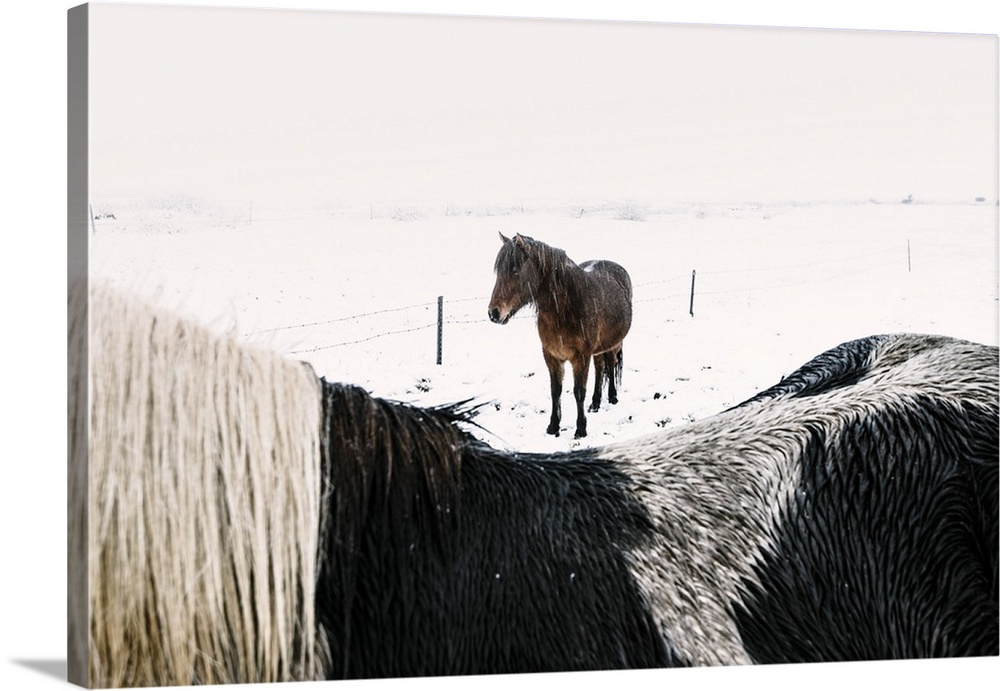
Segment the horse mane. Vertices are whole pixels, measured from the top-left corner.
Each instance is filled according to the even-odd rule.
[[[85,487],[70,491],[70,517],[81,517],[88,526],[89,685],[96,686],[147,686],[280,681],[317,678],[323,666],[323,642],[316,637],[314,604],[321,479],[319,386],[310,367],[247,346],[98,285],[90,291],[89,319],[76,319],[76,330],[89,328],[90,381],[89,460]],[[88,415],[79,409],[70,419]]]
[[[465,401],[438,407],[422,408],[403,403],[376,398],[357,386],[322,381],[322,439],[325,476],[333,493],[332,528],[337,543],[345,546],[351,537],[344,532],[349,527],[361,531],[368,510],[403,512],[401,519],[426,518],[451,512],[460,474],[463,449],[477,441],[459,426],[472,423],[478,408]],[[433,507],[428,516],[412,516],[411,509],[419,511]]]
[[[938,336],[901,333],[870,336],[840,344],[817,356],[774,385],[740,404],[736,408],[782,396],[802,398],[824,394],[856,384],[867,378],[880,379],[895,386],[906,381],[907,372],[919,378],[929,372],[940,373],[937,383],[939,393],[946,393],[955,386],[960,387],[965,378],[975,380],[974,374],[979,368],[996,367],[996,349],[986,349],[970,342]],[[928,381],[914,381],[920,384],[927,387]]]
[[[877,347],[886,340],[887,336],[873,336],[841,344],[822,353],[800,367],[776,384],[762,391],[735,407],[739,408],[754,402],[771,399],[784,395],[795,397],[804,397],[816,395],[855,384],[869,372]]]
[[[67,425],[68,456],[67,537],[68,546],[67,593],[67,679],[75,683],[88,678],[89,605],[88,600],[87,550],[88,542],[88,429],[90,418],[88,403],[88,295],[85,281],[71,279],[68,292]]]
[[[552,246],[524,235],[517,234],[511,241],[505,242],[496,258],[494,269],[498,273],[508,275],[519,269],[527,258],[537,263],[541,276],[560,274],[560,269],[568,265],[575,265],[564,250]]]
[[[323,418],[322,429],[325,486],[323,504],[327,512],[319,529],[320,548],[316,606],[321,638],[329,643],[329,650],[341,652],[328,661],[327,677],[346,676],[351,666],[352,613],[361,583],[374,577],[366,570],[379,567],[366,562],[374,554],[389,554],[401,564],[419,540],[422,550],[444,550],[443,531],[454,526],[460,510],[459,484],[465,450],[482,444],[460,427],[471,423],[478,408],[469,406],[467,401],[441,407],[423,408],[372,397],[362,388],[322,381]]]

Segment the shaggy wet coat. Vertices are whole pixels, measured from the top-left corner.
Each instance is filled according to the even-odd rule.
[[[845,344],[817,357],[774,387],[729,411],[649,437],[567,455],[512,454],[491,448],[466,432],[474,409],[467,404],[427,410],[373,398],[361,389],[315,379],[308,367],[253,351],[179,320],[99,291],[91,311],[91,391],[89,494],[71,490],[71,516],[89,511],[89,624],[86,635],[92,686],[491,673],[998,654],[998,349],[945,338],[907,335],[878,336]]]
[[[71,472],[70,525],[88,525],[86,601],[74,604],[78,591],[70,588],[71,612],[84,606],[90,618],[84,639],[90,686],[137,686],[291,680],[323,676],[323,649],[315,614],[318,532],[321,516],[320,385],[310,368],[267,352],[250,349],[173,315],[154,312],[146,304],[98,286],[91,295],[89,322],[90,396],[89,435],[72,435],[70,459],[90,458],[85,478]],[[71,427],[88,420],[87,397],[71,397]],[[69,307],[86,315],[86,303]]]

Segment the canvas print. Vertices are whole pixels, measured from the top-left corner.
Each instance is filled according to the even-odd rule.
[[[69,678],[76,684],[100,688],[998,656],[998,323],[997,36],[91,3],[69,11]]]

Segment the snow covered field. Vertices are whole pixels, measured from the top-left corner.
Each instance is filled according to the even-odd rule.
[[[944,334],[992,344],[998,344],[997,205],[883,203],[776,205],[683,204],[658,206],[620,203],[571,205],[339,207],[320,209],[217,206],[183,198],[162,202],[95,201],[90,261],[92,277],[107,279],[220,330],[311,363],[327,379],[359,384],[381,397],[424,404],[441,404],[469,398],[484,403],[474,432],[494,445],[521,450],[562,450],[639,436],[716,413],[771,385],[815,355],[846,340],[876,333],[906,331]],[[624,344],[625,370],[619,404],[588,415],[589,437],[574,441],[571,377],[566,378],[562,435],[557,439],[544,434],[550,406],[547,377],[530,307],[504,327],[489,323],[485,310],[494,283],[493,262],[500,243],[497,233],[521,233],[565,249],[572,259],[611,258],[629,269],[635,289],[633,327]],[[436,365],[437,296],[444,296],[443,363]],[[696,271],[693,317],[689,314],[692,271]]]

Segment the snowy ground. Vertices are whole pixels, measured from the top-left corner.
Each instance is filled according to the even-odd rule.
[[[769,386],[818,353],[843,341],[875,333],[907,331],[943,334],[998,344],[998,207],[993,204],[913,204],[705,205],[644,206],[627,204],[330,208],[318,210],[218,206],[184,199],[154,203],[123,200],[95,202],[90,275],[108,279],[210,325],[308,362],[325,378],[359,384],[378,396],[424,404],[440,404],[470,398],[486,403],[477,421],[488,431],[472,430],[494,445],[522,450],[561,450],[635,437],[716,413]],[[624,344],[625,370],[620,402],[588,416],[590,436],[573,441],[574,417],[569,375],[563,402],[563,434],[557,439],[544,434],[550,406],[546,373],[530,308],[503,327],[485,318],[499,233],[522,233],[565,249],[572,259],[611,258],[628,268],[635,288],[634,325]],[[443,364],[436,365],[437,296],[444,296]],[[693,318],[689,313],[692,271],[697,270]]]

